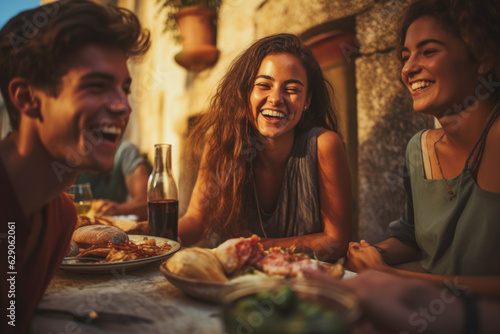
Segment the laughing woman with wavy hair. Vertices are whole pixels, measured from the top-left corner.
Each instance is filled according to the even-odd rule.
[[[209,109],[195,125],[191,143],[203,152],[198,177],[186,215],[179,220],[179,235],[185,246],[199,242],[215,245],[229,238],[258,234],[265,247],[279,246],[283,247],[298,246],[309,247],[324,259],[334,259],[344,256],[351,236],[352,202],[349,170],[343,144],[337,132],[337,122],[329,96],[330,86],[323,76],[320,66],[311,51],[293,34],[277,34],[257,41],[234,61],[212,97]]]

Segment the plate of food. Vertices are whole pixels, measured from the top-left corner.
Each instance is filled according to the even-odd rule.
[[[330,276],[340,278],[344,275],[343,265],[326,263],[313,259],[308,255],[296,252],[292,249],[274,248],[264,250],[259,237],[255,235],[249,238],[240,238],[230,239],[213,249],[195,247],[182,249],[160,265],[160,270],[168,281],[189,296],[209,302],[220,302],[224,293],[227,289],[241,284],[256,283],[275,279],[280,281],[284,278],[301,279],[305,271],[320,271]]]
[[[178,242],[168,239],[154,236],[136,235],[128,235],[116,227],[100,225],[92,225],[79,228],[74,232],[72,242],[72,249],[64,259],[60,267],[61,269],[81,273],[109,273],[113,270],[131,270],[138,269],[152,262],[165,259],[179,250],[181,246]]]

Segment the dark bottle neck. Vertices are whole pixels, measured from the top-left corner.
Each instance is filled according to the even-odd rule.
[[[155,149],[155,157],[154,161],[153,172],[166,172],[170,174],[171,172],[171,150],[170,146],[165,146],[161,145],[163,146],[156,146]]]

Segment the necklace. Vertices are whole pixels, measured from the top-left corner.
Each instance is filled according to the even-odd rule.
[[[445,134],[444,131],[443,134],[441,136],[438,140],[434,142],[433,146],[437,162],[441,176],[442,179],[446,187],[448,193],[453,197],[454,197],[454,194],[445,177],[444,176],[440,162],[437,150],[436,149],[436,144],[441,141]]]
[[[253,173],[252,171],[252,176],[253,186],[255,198],[258,214],[260,225],[262,231],[265,238],[267,238],[267,235],[264,229],[261,214],[261,210],[258,196],[255,182],[255,178]]]

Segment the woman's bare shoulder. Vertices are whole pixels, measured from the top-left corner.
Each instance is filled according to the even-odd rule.
[[[318,136],[317,143],[318,141],[318,150],[329,150],[333,149],[337,147],[343,147],[343,143],[341,138],[336,132],[329,130],[325,129],[321,130]]]
[[[332,163],[336,161],[343,160],[347,160],[344,144],[340,136],[336,133],[332,131],[328,130],[322,130],[318,136],[317,143],[318,160],[321,162],[328,162]]]

